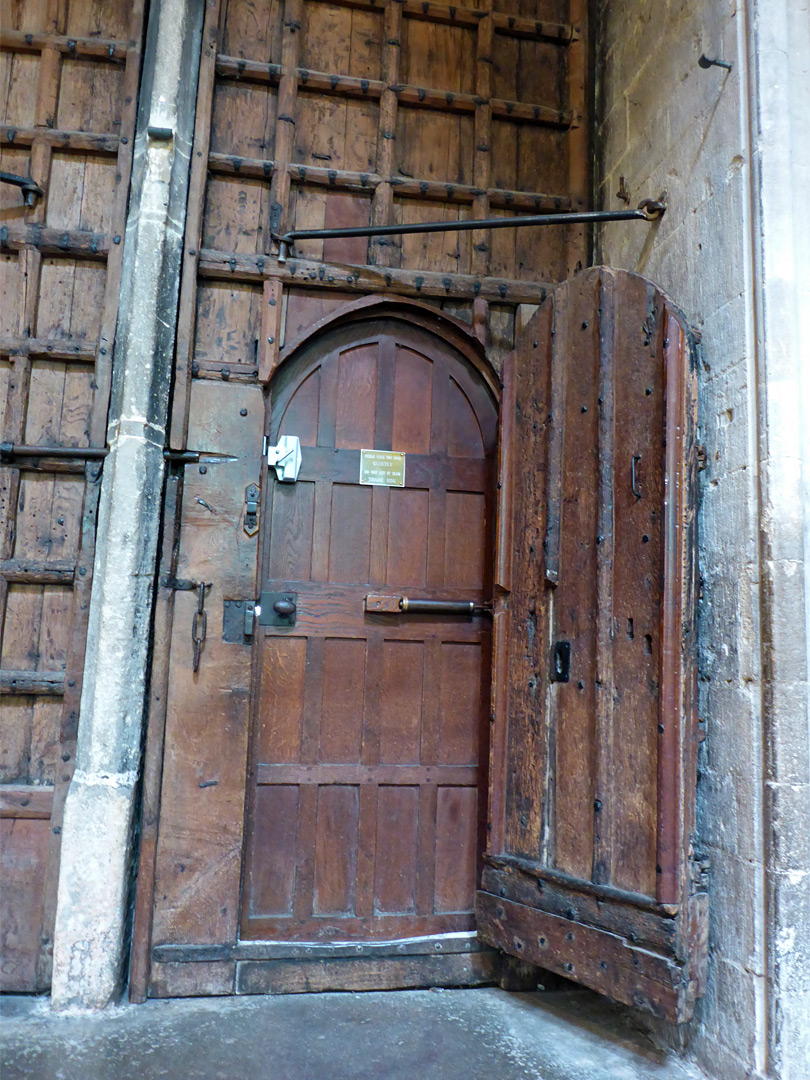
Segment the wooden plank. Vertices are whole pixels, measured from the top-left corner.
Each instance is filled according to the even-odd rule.
[[[145,744],[138,875],[136,885],[130,963],[129,1000],[139,1004],[146,1000],[150,978],[150,957],[161,786],[169,676],[169,648],[155,649],[151,673]],[[167,575],[176,579],[180,529],[180,506],[182,497],[183,475],[182,471],[167,475],[164,498],[163,537],[160,564],[160,577]],[[170,642],[174,610],[172,590],[158,589],[155,603],[154,632],[155,642]]]
[[[107,234],[72,230],[58,230],[34,224],[32,225],[3,225],[0,229],[0,248],[11,251],[18,251],[26,247],[32,247],[44,254],[104,259],[110,249],[111,239]],[[118,234],[118,244],[122,240]]]
[[[0,892],[0,989],[4,992],[28,992],[42,988],[38,978],[37,961],[41,946],[42,900],[50,826],[48,820],[15,820],[4,817],[0,822],[0,857],[2,861],[3,888]]]
[[[567,67],[566,76],[568,109],[575,119],[570,126],[567,139],[568,159],[568,188],[571,199],[572,208],[581,210],[587,208],[591,182],[592,167],[589,157],[589,136],[588,125],[580,118],[589,116],[589,95],[593,94],[589,79],[587,30],[588,10],[587,0],[569,0],[569,19],[578,32],[566,53]],[[589,262],[588,249],[589,236],[587,226],[571,226],[567,229],[566,246],[566,266],[567,276],[571,276]]]
[[[548,429],[552,304],[539,310],[530,335],[528,327],[516,353],[515,463],[513,473],[512,580],[508,611],[509,666],[507,732],[496,737],[506,740],[505,768],[493,782],[504,785],[505,821],[503,840],[506,851],[535,856],[548,851],[553,810],[553,789],[548,780],[553,761],[553,726],[539,720],[548,707],[548,655],[551,613],[548,595],[542,587],[543,545],[548,509],[547,489],[549,468]],[[523,468],[530,460],[532,468]]]
[[[203,278],[262,283],[267,277],[276,277],[286,284],[297,284],[355,292],[360,295],[370,292],[383,293],[392,292],[415,297],[457,297],[471,300],[478,296],[504,303],[541,303],[550,288],[549,283],[457,274],[452,275],[438,272],[401,270],[393,267],[334,264],[295,258],[278,265],[260,256],[251,256],[204,249],[200,254],[199,272]]]
[[[395,0],[387,0],[385,5],[382,62],[382,80],[385,88],[381,91],[378,127],[378,139],[375,166],[376,173],[382,177],[390,177],[395,171],[395,146],[398,102],[397,95],[392,88],[399,80],[401,52],[402,6]],[[385,225],[391,223],[393,207],[393,190],[390,182],[383,181],[377,186],[372,200],[371,221],[372,225]],[[392,264],[390,242],[385,236],[369,239],[367,259],[371,265],[388,266]]]
[[[57,672],[1,669],[0,674],[0,695],[11,695],[60,696],[64,693],[65,681],[65,672]]]
[[[0,145],[27,147],[39,142],[64,152],[89,152],[101,154],[117,154],[120,148],[121,137],[114,133],[93,133],[81,131],[54,129],[41,130],[37,128],[2,124],[0,128]]]
[[[63,360],[73,362],[96,363],[97,346],[83,342],[73,342],[62,339],[22,338],[9,335],[0,335],[0,354],[17,355],[25,355],[34,357],[45,356],[55,360]]]
[[[433,934],[457,934],[475,931],[475,916],[470,912],[435,914],[377,914],[371,923],[367,917],[348,915],[314,915],[306,909],[312,906],[312,881],[302,886],[299,893],[298,877],[314,867],[314,859],[310,860],[303,851],[299,842],[299,859],[296,877],[296,903],[301,905],[294,910],[293,918],[254,916],[242,925],[241,940],[318,942],[334,942],[336,938],[335,928],[339,926],[339,940],[348,942],[393,941]],[[308,795],[313,801],[318,792],[313,788],[302,788],[302,805],[306,811],[303,796]],[[298,829],[303,828],[305,819],[303,815]]]
[[[694,664],[693,652],[695,540],[692,522],[695,502],[694,433],[696,429],[695,375],[690,368],[685,330],[667,304],[661,318],[665,376],[665,433],[664,452],[665,486],[661,521],[664,541],[660,652],[661,678],[659,732],[656,893],[660,902],[673,902],[679,893],[687,840],[680,808],[681,793],[687,778],[691,787],[695,773],[695,749],[696,703],[691,697],[694,683],[689,663]],[[685,654],[684,637],[691,651]]]
[[[537,965],[568,978],[572,978],[618,1001],[677,1023],[685,1022],[691,1015],[693,1005],[684,968],[672,960],[633,946],[619,936],[480,891],[477,895],[480,934],[487,942]]]
[[[563,45],[577,38],[580,33],[579,27],[547,20],[537,20],[502,12],[493,12],[495,27],[498,32],[509,36],[544,39]],[[409,18],[455,26],[476,27],[484,14],[479,9],[441,3],[434,0],[402,0],[403,13]],[[332,0],[335,5],[363,9],[381,10],[385,0]]]
[[[492,107],[490,101],[492,93],[492,67],[493,21],[490,13],[479,22],[476,45],[476,77],[473,182],[479,193],[475,196],[473,204],[473,217],[486,219],[490,214],[490,200],[488,192],[491,184],[492,130]],[[488,230],[476,230],[471,235],[472,250],[471,271],[476,275],[486,275],[489,268],[489,246],[490,234]],[[489,4],[485,4],[482,10],[489,11]]]
[[[285,69],[282,64],[276,64],[223,54],[216,54],[214,62],[216,75],[226,78],[278,85]]]
[[[212,111],[215,83],[215,66],[220,6],[219,0],[206,5],[198,83],[193,150],[189,183],[188,206],[185,229],[185,253],[181,274],[172,411],[169,426],[169,446],[174,449],[186,448],[187,442],[192,375],[191,368],[195,343],[197,304],[197,278],[207,179],[207,160],[211,139]]]
[[[480,944],[474,931],[460,934],[429,935],[386,942],[340,942],[334,943],[241,941],[235,944],[209,946],[203,945],[175,945],[155,946],[152,958],[161,963],[191,963],[229,959],[240,960],[266,960],[319,958],[327,959],[363,957],[409,956],[487,952],[490,947]]]
[[[395,190],[397,198],[473,203],[475,199],[486,195],[491,207],[518,212],[523,210],[532,212],[553,211],[564,212],[571,209],[568,196],[526,191],[509,190],[493,187],[482,189],[478,186],[415,178],[406,178],[398,174],[383,178],[375,172],[363,172],[291,163],[288,167],[292,180],[299,184],[309,184],[358,192],[372,192],[382,183],[389,183]],[[271,177],[277,163],[271,159],[248,158],[243,156],[215,153],[208,156],[209,170],[214,173],[260,179]]]
[[[32,584],[49,584],[72,585],[74,580],[75,568],[73,562],[63,561],[54,562],[21,558],[0,560],[0,578],[9,583]]]
[[[504,362],[499,428],[496,521],[495,565],[493,585],[493,648],[489,751],[489,777],[497,779],[489,785],[487,820],[487,852],[502,851],[505,839],[506,787],[501,778],[505,775],[509,726],[510,638],[508,599],[512,584],[515,473],[517,465],[517,450],[515,439],[517,377],[517,357],[511,352]]]
[[[611,778],[604,791],[608,799],[618,787],[622,792],[620,807],[604,806],[612,814],[613,882],[621,887],[656,895],[656,823],[660,668],[660,619],[663,560],[661,509],[663,504],[664,378],[662,352],[665,330],[660,324],[660,300],[651,286],[642,279],[623,280],[616,276],[612,289],[626,315],[615,321],[612,364],[615,378],[613,500],[615,525],[612,594],[614,636],[611,643],[613,680]]]
[[[243,994],[322,992],[333,990],[358,991],[450,986],[470,986],[497,982],[501,961],[495,952],[422,957],[373,959],[365,958],[297,961],[293,960],[246,961],[238,962],[236,992]]]
[[[1,784],[0,789],[0,818],[13,818],[50,820],[53,804],[53,787],[16,784]]]
[[[230,995],[234,993],[235,964],[231,962],[202,962],[190,964],[155,963],[152,966],[152,976],[148,995],[153,998],[204,997]]]
[[[282,32],[282,63],[283,73],[279,85],[274,157],[278,165],[271,182],[271,216],[276,216],[282,232],[292,225],[289,219],[290,181],[288,166],[292,160],[296,132],[298,84],[298,59],[300,54],[302,11],[302,0],[284,0],[284,16]]]
[[[492,99],[490,103],[493,117],[518,123],[563,128],[565,129],[582,126],[582,116],[567,109],[557,109],[545,105],[499,99]]]
[[[167,750],[163,758],[160,824],[157,842],[153,938],[163,942],[216,942],[237,940],[249,719],[250,654],[242,645],[222,641],[223,599],[255,596],[258,535],[248,536],[243,527],[246,486],[259,480],[264,412],[261,388],[229,385],[226,397],[221,386],[197,382],[193,385],[189,438],[223,458],[215,464],[185,469],[177,576],[213,582],[207,601],[208,628],[198,672],[193,672],[189,629],[197,598],[191,592],[175,592],[165,739]],[[220,717],[212,726],[211,715]]]
[[[662,952],[679,960],[685,959],[687,951],[677,907],[665,909],[645,897],[609,886],[595,887],[586,891],[581,882],[566,875],[557,874],[538,864],[532,865],[525,860],[506,859],[487,860],[482,873],[481,887],[484,891],[531,907],[541,904],[543,909],[559,916],[576,920]]]
[[[592,880],[598,883],[613,881],[613,854],[614,808],[610,787],[616,782],[613,757],[614,723],[614,559],[616,555],[614,521],[614,420],[616,377],[614,356],[616,342],[613,279],[600,280],[598,298],[598,434],[598,513],[596,561],[596,743],[594,785],[594,833]]]
[[[377,785],[394,784],[417,785],[432,783],[442,786],[474,786],[478,780],[478,766],[431,765],[289,764],[258,764],[257,769],[257,783],[262,784],[299,784],[312,783],[320,785]]]
[[[278,362],[282,325],[282,284],[276,279],[265,280],[263,291],[262,326],[262,338],[259,353],[259,381],[266,385],[276,370]]]
[[[41,52],[49,48],[67,57],[87,57],[114,62],[124,59],[128,50],[135,42],[122,40],[84,37],[72,37],[43,33],[35,33],[4,28],[0,32],[0,47],[11,52]]]
[[[496,11],[492,13],[495,31],[505,36],[535,40],[547,40],[560,45],[567,45],[574,41],[579,40],[582,34],[582,26],[571,23],[556,23],[549,21],[532,19],[502,12]]]

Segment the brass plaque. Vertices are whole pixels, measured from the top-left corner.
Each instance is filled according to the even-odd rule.
[[[361,449],[360,473],[359,482],[366,485],[405,487],[405,453],[367,449]]]

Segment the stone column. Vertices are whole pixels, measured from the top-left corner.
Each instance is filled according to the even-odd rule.
[[[125,245],[108,430],[109,455],[104,465],[75,771],[65,804],[53,960],[52,1007],[102,1008],[117,999],[125,966],[125,933],[131,873],[133,814],[139,771],[146,696],[150,629],[164,473],[164,453],[204,5],[200,0],[160,0],[150,7]]]

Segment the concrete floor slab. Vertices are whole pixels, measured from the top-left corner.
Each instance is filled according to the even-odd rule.
[[[621,1080],[693,1080],[699,1075],[676,1059],[654,1048],[622,1011],[593,995],[581,992],[511,993],[488,987],[483,989],[185,999],[121,1006],[95,1015],[52,1014],[47,999],[7,998],[0,1003],[2,1080],[338,1080]]]

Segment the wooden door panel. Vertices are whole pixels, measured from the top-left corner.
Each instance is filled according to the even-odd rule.
[[[594,269],[555,289],[526,330],[505,373],[507,420],[499,475],[509,489],[501,498],[496,607],[496,660],[488,851],[476,907],[482,939],[612,996],[679,1022],[688,1017],[703,984],[706,897],[693,891],[689,860],[695,791],[694,605],[695,373],[686,324],[664,296],[644,279],[619,271]]]
[[[6,444],[100,449],[104,447],[116,327],[142,43],[143,3],[114,0],[104,4],[21,0],[3,8],[0,128],[4,172],[31,177],[43,192],[28,207],[19,188],[0,183],[0,441]],[[0,990],[40,992],[49,987],[64,799],[74,768],[101,467],[98,461],[58,460],[41,454],[3,457],[0,481],[0,813],[3,819],[0,877],[11,882],[15,912],[3,911],[0,932]],[[34,802],[38,808],[34,819],[26,808]]]
[[[265,542],[268,589],[297,592],[296,627],[265,627],[259,641],[261,682],[256,701],[252,805],[242,925],[242,937],[317,941],[366,940],[470,930],[480,844],[479,805],[490,634],[485,618],[365,614],[363,597],[374,589],[436,598],[465,596],[482,603],[487,597],[491,522],[491,457],[495,445],[496,409],[479,376],[445,345],[421,331],[381,322],[337,332],[279,377],[269,435],[306,433],[301,472],[294,488],[272,484]],[[406,453],[406,488],[358,485],[362,448],[392,449]],[[277,807],[284,827],[274,832],[267,816]],[[267,885],[281,865],[278,887]]]
[[[250,679],[250,649],[242,642],[226,641],[222,630],[226,604],[255,595],[257,537],[244,531],[245,487],[260,480],[264,403],[261,388],[237,383],[224,390],[212,382],[199,381],[192,390],[187,445],[210,455],[209,463],[184,467],[181,488],[182,525],[168,543],[168,556],[161,569],[161,601],[172,603],[173,619],[170,625],[170,675],[166,695],[165,737],[169,748],[162,764],[159,835],[153,840],[155,875],[154,913],[150,911],[152,940],[161,943],[236,941],[243,829]],[[206,594],[207,631],[198,670],[194,672],[191,627],[198,601],[197,590],[172,590],[172,580],[212,583]]]

